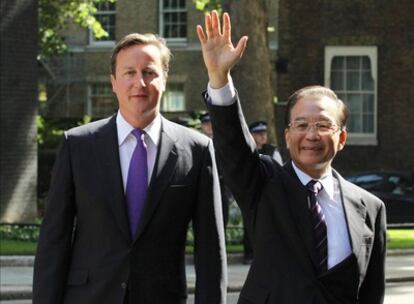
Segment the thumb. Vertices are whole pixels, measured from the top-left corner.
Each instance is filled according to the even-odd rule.
[[[243,36],[239,41],[236,46],[235,51],[239,58],[241,58],[242,57],[245,50],[247,46],[248,37],[247,36]]]

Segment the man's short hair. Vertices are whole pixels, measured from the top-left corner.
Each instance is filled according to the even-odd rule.
[[[132,33],[123,37],[115,46],[112,53],[110,66],[111,70],[111,74],[115,77],[116,71],[117,56],[120,51],[129,47],[136,45],[154,45],[160,50],[162,67],[166,77],[168,75],[169,67],[169,62],[172,55],[170,49],[168,48],[164,39],[156,35],[149,33],[144,34],[136,33]]]
[[[311,97],[318,98],[327,97],[335,102],[340,110],[339,121],[337,122],[342,129],[346,127],[346,124],[349,113],[348,109],[346,105],[342,100],[338,98],[334,91],[329,88],[322,86],[314,85],[316,86],[308,86],[300,89],[293,93],[288,99],[287,103],[287,107],[285,115],[285,123],[286,127],[290,124],[291,114],[292,109],[299,100],[305,97]]]

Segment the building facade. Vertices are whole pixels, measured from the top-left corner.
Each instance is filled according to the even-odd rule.
[[[147,33],[155,33],[166,39],[167,43],[173,54],[166,91],[161,104],[161,110],[164,115],[170,118],[189,117],[193,112],[206,110],[200,93],[206,89],[208,79],[202,57],[200,45],[196,33],[196,25],[204,23],[204,14],[196,8],[192,0],[164,0],[144,1],[118,0],[114,3],[104,3],[99,5],[96,16],[110,36],[100,40],[93,37],[89,31],[76,25],[70,25],[64,33],[65,39],[69,51],[65,54],[43,62],[42,85],[48,100],[40,110],[45,116],[54,117],[81,117],[87,114],[94,119],[107,116],[117,110],[117,103],[111,89],[109,65],[111,51],[117,41],[126,34],[134,32]],[[277,18],[276,1],[270,1],[273,3],[269,21],[269,43],[275,59],[277,43],[277,34],[276,30]]]
[[[414,172],[414,126],[412,122],[414,117],[414,21],[413,17],[414,2],[406,0],[390,1],[371,0],[349,1],[331,1],[279,0],[279,43],[277,67],[277,89],[279,103],[277,107],[278,134],[283,134],[284,124],[285,102],[289,95],[297,89],[307,85],[320,84],[329,86],[347,103],[350,113],[347,127],[349,136],[346,147],[337,157],[333,165],[345,174],[369,170],[397,170]],[[280,137],[281,144],[284,139]]]

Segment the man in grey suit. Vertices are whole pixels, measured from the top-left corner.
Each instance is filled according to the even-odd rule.
[[[196,279],[195,303],[225,303],[226,277],[226,263],[219,183],[211,140],[199,133],[169,121],[159,114],[160,101],[166,85],[170,53],[163,40],[151,34],[130,34],[121,39],[114,49],[111,62],[111,74],[112,87],[119,103],[119,111],[111,117],[66,131],[60,146],[53,173],[46,211],[42,225],[34,269],[33,302],[41,304],[72,303],[76,304],[129,303],[186,303],[187,294],[185,268],[185,250],[187,229],[191,220],[194,233],[194,247]]]
[[[337,152],[344,148],[347,136],[346,126],[347,112],[346,106],[330,89],[319,86],[306,87],[294,93],[288,100],[285,136],[292,161],[282,166],[268,156],[259,155],[243,116],[238,95],[232,84],[230,70],[242,56],[247,44],[247,37],[242,37],[235,48],[231,41],[230,20],[228,15],[224,13],[222,29],[217,12],[206,15],[205,33],[200,25],[197,30],[210,80],[205,98],[210,112],[214,134],[214,144],[225,181],[233,193],[244,214],[253,244],[255,255],[238,303],[335,304],[377,304],[383,302],[385,284],[384,271],[386,248],[386,225],[384,204],[376,197],[343,179],[339,173],[330,166]]]

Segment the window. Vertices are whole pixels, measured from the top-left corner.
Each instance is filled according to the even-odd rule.
[[[187,23],[186,0],[160,0],[160,35],[165,38],[170,42],[185,42],[187,37]]]
[[[347,124],[347,128],[349,136],[348,143],[358,145],[377,145],[377,114],[377,51],[376,47],[326,47],[325,52],[325,85],[330,87],[347,105],[349,109],[349,116]]]
[[[95,38],[90,30],[89,34],[89,40],[90,44],[95,45],[113,45],[115,41],[115,28],[116,12],[116,8],[115,3],[107,1],[109,2],[96,3],[97,12],[95,13],[95,17],[101,24],[103,28],[108,34],[108,36],[100,38]]]
[[[117,110],[118,106],[117,102],[112,92],[111,85],[106,83],[97,83],[89,85],[89,101],[87,113],[94,118],[99,117],[104,117],[108,116],[112,114]]]
[[[185,109],[185,102],[184,87],[183,83],[168,83],[167,86],[166,91],[164,92],[162,101],[161,106],[161,111],[167,112],[171,112],[184,111]]]

